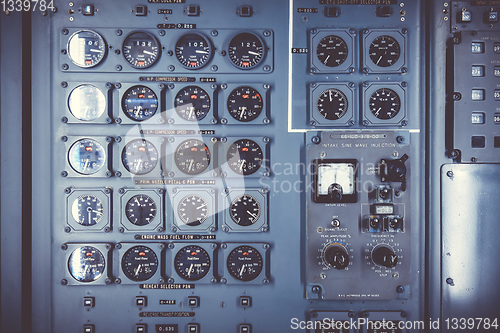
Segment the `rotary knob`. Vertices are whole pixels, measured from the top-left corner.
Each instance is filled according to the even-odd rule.
[[[338,243],[334,243],[329,245],[324,251],[323,256],[324,262],[329,266],[336,269],[340,270],[344,269],[348,266],[349,262],[349,257],[347,248],[342,244]]]
[[[380,266],[383,266],[389,268],[394,268],[396,265],[398,260],[397,256],[393,250],[390,247],[386,246],[380,246],[375,248],[372,252],[371,256],[374,263]]]

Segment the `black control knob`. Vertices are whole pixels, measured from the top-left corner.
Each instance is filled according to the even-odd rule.
[[[344,269],[348,266],[349,262],[349,257],[347,248],[343,244],[335,243],[328,246],[324,252],[324,261],[330,266],[336,269],[340,270]]]
[[[341,185],[336,183],[332,184],[331,184],[328,189],[328,192],[331,198],[334,202],[340,202],[343,196],[343,190]]]
[[[371,255],[372,259],[375,264],[389,268],[392,268],[396,266],[398,260],[396,255],[392,249],[386,246],[380,246],[378,247],[377,247],[373,250]]]

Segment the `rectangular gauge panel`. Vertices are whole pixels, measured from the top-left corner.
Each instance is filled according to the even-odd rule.
[[[319,126],[340,127],[350,127],[359,121],[359,116],[357,111],[359,108],[359,97],[354,83],[350,82],[346,83],[318,82],[313,82],[309,84],[310,114],[310,121],[311,125]]]
[[[66,93],[67,98],[59,101],[59,108],[66,111],[65,116],[61,118],[61,122],[71,124],[108,124],[112,123],[112,115],[113,105],[112,92],[114,87],[111,83],[97,82],[62,82],[61,87]]]
[[[237,83],[237,84],[227,83],[229,84],[222,84],[222,97],[220,106],[221,120],[221,124],[256,125],[266,125],[270,123],[271,116],[270,109],[270,97],[272,88],[270,84]]]
[[[112,228],[112,190],[109,188],[90,188],[86,189],[80,188],[65,188],[66,197],[66,223],[64,230],[68,233],[72,231],[77,232],[110,232]]]
[[[235,136],[222,138],[220,145],[219,166],[222,178],[240,178],[242,183],[244,178],[261,178],[270,176],[270,164],[269,155],[270,137],[254,137],[250,135],[247,137],[237,137]],[[232,180],[231,186],[238,186]]]
[[[206,135],[195,135],[182,137],[178,136],[174,137],[168,137],[168,144],[166,148],[165,159],[165,168],[169,171],[165,174],[171,178],[209,179],[214,180],[218,175],[218,153],[219,143],[217,137]]]
[[[60,251],[57,262],[55,262],[56,271],[56,279],[59,279],[61,285],[66,286],[71,286],[84,285],[88,286],[99,285],[108,285],[112,283],[111,279],[112,275],[111,254],[112,244],[106,243],[65,243],[58,246]]]
[[[164,197],[165,191],[163,188],[155,189],[134,189],[118,188],[119,202],[119,215],[120,223],[119,232],[161,232],[165,231],[165,204]],[[169,200],[165,201],[168,205]]]
[[[125,135],[116,137],[115,142],[115,146],[116,152],[113,156],[114,174],[117,177],[125,177],[134,179],[149,178],[157,179],[163,177],[165,173],[165,157],[164,153],[167,140],[161,136],[146,136],[142,134],[142,130],[139,127],[135,126]]]
[[[269,230],[268,213],[268,198],[269,190],[266,186],[262,188],[226,188],[222,194],[223,208],[223,218],[222,230],[225,232],[266,232]]]
[[[186,233],[214,232],[217,228],[217,223],[218,211],[216,190],[213,188],[201,188],[191,187],[181,188],[177,187],[170,189],[170,196],[172,211],[167,214],[175,217],[172,220],[172,224],[169,229],[173,232]]]
[[[407,82],[393,83],[395,82],[363,82],[362,93],[363,126],[379,126],[392,127],[397,126],[404,127],[409,124],[408,117],[406,97],[408,86]]]
[[[216,283],[215,274],[217,270],[218,261],[216,255],[217,244],[205,242],[170,242],[168,246],[166,261],[166,273],[168,277],[168,283],[182,284],[183,283],[199,285]]]
[[[219,89],[219,85],[215,83],[169,83],[168,87],[166,100],[165,115],[169,124],[184,125],[216,125],[219,121],[218,111],[219,105],[218,95]]]
[[[130,83],[123,82],[115,84],[116,90],[114,94],[114,120],[117,124],[130,125],[155,125],[162,124],[166,121],[163,117],[162,111],[166,109],[165,94],[165,85],[151,82],[136,84],[138,83]]]
[[[221,283],[226,284],[266,285],[271,283],[269,274],[270,270],[269,254],[271,246],[267,243],[222,243],[219,258],[221,265],[219,265],[219,274],[221,277]]]
[[[61,176],[66,177],[92,177],[107,178],[111,177],[112,157],[112,151],[110,148],[113,141],[113,137],[95,136],[63,136],[59,139],[65,148],[65,152],[58,155],[65,160],[65,170],[61,171]]]
[[[160,283],[164,283],[163,273],[165,270],[164,264],[165,250],[166,247],[164,243],[130,243],[124,242],[116,244],[114,250],[113,275],[115,283],[126,285],[129,284]]]

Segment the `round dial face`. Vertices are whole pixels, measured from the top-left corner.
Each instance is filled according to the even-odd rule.
[[[190,175],[194,175],[199,174],[206,170],[210,163],[210,152],[208,148],[205,143],[199,140],[194,139],[190,139],[181,143],[177,148],[175,154],[175,162],[180,171],[186,174]]]
[[[127,219],[132,223],[138,226],[142,226],[150,224],[155,218],[157,211],[156,204],[152,198],[147,195],[143,194],[138,194],[129,199],[126,205],[125,210]]]
[[[156,272],[158,268],[158,260],[157,256],[154,251],[150,248],[146,246],[134,246],[126,251],[122,258],[122,269],[124,273],[130,280],[137,281],[145,281],[151,278]]]
[[[89,68],[100,64],[106,55],[106,44],[101,35],[93,31],[87,30],[83,30],[74,33],[70,38],[68,42],[68,54],[73,63],[78,66],[84,68]]]
[[[228,98],[227,105],[230,115],[235,119],[242,122],[248,122],[253,120],[257,118],[260,114],[263,108],[263,101],[260,93],[256,90],[250,87],[238,87],[231,92]]]
[[[138,85],[128,89],[123,96],[122,101],[122,108],[126,116],[131,119],[137,121],[142,121],[146,120],[150,118],[156,113],[158,106],[158,99],[155,93],[149,88],[144,86]]]
[[[242,245],[237,247],[230,252],[227,258],[227,268],[229,273],[236,279],[243,281],[251,281],[259,276],[263,268],[263,260],[262,256],[255,248],[246,245]]]
[[[129,34],[125,39],[123,43],[122,50],[124,56],[126,60],[133,68],[142,69],[150,67],[159,59],[160,51],[160,47],[156,37],[149,33],[137,31]]]
[[[345,62],[347,58],[348,54],[348,47],[345,41],[341,37],[334,35],[330,35],[321,39],[317,46],[317,56],[320,62],[324,65],[328,67],[335,67],[339,66]]]
[[[179,203],[177,208],[177,212],[179,217],[183,223],[189,226],[197,226],[203,223],[207,218],[210,212],[209,209],[208,204],[205,199],[198,195],[193,194],[184,197]]]
[[[380,119],[390,119],[396,116],[399,112],[401,107],[401,103],[400,98],[397,93],[393,90],[388,88],[379,88],[371,95],[369,104],[370,110],[374,116]]]
[[[75,221],[84,226],[91,226],[96,224],[101,221],[104,214],[104,206],[101,200],[96,196],[86,194],[88,195],[83,195],[74,200],[72,206],[72,215]]]
[[[251,140],[247,139],[240,139],[231,144],[228,150],[227,155],[227,161],[230,168],[235,172],[242,175],[249,175],[255,173],[260,167],[263,161],[263,154],[262,150],[259,145],[255,142]]]
[[[174,266],[177,273],[180,277],[186,280],[190,281],[194,281],[199,280],[206,276],[209,271],[211,266],[211,262],[210,257],[206,250],[199,246],[195,245],[188,245],[179,250],[176,255],[174,261]]]
[[[243,194],[234,199],[231,203],[229,211],[230,216],[233,221],[237,224],[241,226],[249,226],[254,224],[259,218],[261,214],[261,208],[260,204],[257,199],[252,196],[247,194]]]
[[[81,174],[88,175],[98,172],[104,165],[106,161],[106,154],[101,144],[95,140],[86,138],[76,141],[71,147],[68,154],[69,165],[77,172]]]
[[[380,67],[389,67],[396,63],[399,58],[401,53],[400,46],[396,39],[390,36],[384,35],[378,37],[374,39],[369,48],[369,55],[374,64]]]
[[[229,44],[228,53],[230,59],[233,65],[241,69],[250,69],[255,67],[263,60],[264,56],[264,49],[262,40],[256,35],[252,33],[240,33],[234,37]]]
[[[140,175],[146,174],[150,172],[154,169],[158,162],[158,154],[157,150],[154,145],[150,142],[146,140],[142,139],[135,139],[128,143],[123,150],[122,155],[122,160],[123,164],[127,170],[131,173],[135,174]]]
[[[208,114],[210,110],[211,103],[210,98],[207,92],[201,88],[196,86],[189,86],[180,90],[176,95],[174,103],[175,108],[178,115],[184,119],[190,121],[199,121],[205,118]]]
[[[335,88],[331,88],[324,91],[318,96],[317,103],[318,112],[322,115],[321,116],[328,120],[335,120],[339,119],[345,115],[347,111],[348,106],[348,102],[345,94],[341,91]]]
[[[94,86],[86,83],[85,85],[81,85],[73,89],[69,96],[68,105],[71,114],[76,118],[83,121],[91,121],[97,119],[105,112],[106,106],[106,102],[105,97],[101,90]]]
[[[102,253],[96,248],[92,246],[83,246],[74,250],[71,254],[68,261],[68,269],[72,277],[79,282],[92,282],[97,280],[103,275],[105,268],[105,259]]]
[[[198,69],[206,65],[211,57],[213,52],[210,42],[203,36],[199,34],[186,34],[179,39],[176,44],[175,48],[175,52],[177,59],[184,68],[191,69]]]

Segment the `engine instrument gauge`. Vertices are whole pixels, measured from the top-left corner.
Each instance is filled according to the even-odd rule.
[[[74,33],[69,39],[67,47],[69,56],[73,63],[78,66],[84,68],[89,68],[99,65],[106,55],[106,44],[102,36],[95,31],[87,30],[82,30]]]
[[[322,117],[328,120],[335,120],[339,119],[345,115],[347,111],[348,107],[348,103],[347,98],[343,92],[337,89],[332,88],[324,91],[318,96],[317,103],[317,108]]]
[[[375,117],[379,119],[390,119],[395,117],[399,113],[401,106],[401,102],[400,98],[397,93],[393,90],[388,88],[379,88],[371,95],[369,105],[370,110]]]
[[[86,138],[85,139],[81,139],[75,142],[71,147],[68,154],[69,165],[77,172],[81,174],[88,175],[96,173],[105,165],[106,159],[106,154],[102,145],[95,140]]]
[[[210,152],[208,148],[205,143],[199,140],[195,139],[190,139],[183,142],[178,146],[176,150],[174,159],[177,166],[180,170],[182,172],[189,175],[196,175],[201,173],[207,169],[210,163]]]
[[[231,144],[227,152],[227,162],[230,168],[235,172],[242,175],[249,175],[255,173],[260,167],[263,161],[263,153],[261,147],[255,142],[249,139],[240,139]]]
[[[206,200],[199,195],[193,194],[183,197],[178,205],[177,210],[178,216],[183,223],[189,226],[197,226],[203,223],[208,217],[210,212],[208,204]]]
[[[260,93],[256,90],[250,87],[239,87],[233,90],[230,94],[228,98],[227,105],[230,115],[235,119],[242,122],[248,122],[253,120],[257,118],[260,114],[263,108],[263,101]]]
[[[93,195],[86,194],[79,197],[73,201],[72,208],[72,215],[75,221],[84,226],[90,226],[95,225],[100,222],[104,214],[104,206],[101,200],[97,197]]]
[[[94,86],[89,84],[84,84],[73,89],[68,98],[68,106],[71,113],[77,119],[84,121],[92,121],[100,117],[105,112],[106,106],[106,100],[104,95],[101,90]]]
[[[142,69],[150,67],[159,59],[160,51],[160,46],[158,41],[155,36],[147,32],[136,31],[129,34],[125,39],[123,43],[122,50],[124,56],[126,60],[133,68]]]
[[[182,118],[188,121],[199,121],[205,118],[208,114],[210,110],[211,103],[210,98],[207,92],[201,88],[197,86],[187,86],[179,91],[176,95],[174,103],[175,108],[178,115]]]
[[[180,277],[186,280],[191,281],[196,281],[201,279],[206,276],[209,271],[211,267],[211,262],[210,257],[206,250],[199,246],[195,245],[188,245],[179,250],[176,255],[174,260],[174,264],[175,270]]]
[[[383,35],[375,38],[372,42],[369,48],[369,55],[374,64],[380,67],[389,67],[396,63],[400,57],[401,51],[400,46],[396,39],[390,36]]]
[[[79,282],[92,282],[97,280],[103,275],[105,268],[105,259],[100,250],[92,246],[83,246],[75,249],[69,257],[68,264],[68,269],[72,277]]]
[[[128,89],[123,96],[122,101],[122,108],[126,116],[131,119],[137,121],[142,121],[146,120],[150,118],[156,113],[158,106],[158,99],[154,91],[145,86],[139,85]]]
[[[158,260],[157,256],[154,251],[150,248],[146,246],[134,246],[126,251],[122,258],[122,269],[124,273],[130,280],[137,281],[145,281],[151,278],[156,272],[158,268]]]
[[[237,224],[241,226],[249,226],[254,224],[259,218],[261,214],[261,207],[259,202],[252,196],[247,194],[243,194],[235,198],[231,203],[229,210],[229,214],[232,220]]]
[[[255,248],[246,245],[242,245],[237,247],[230,252],[227,258],[227,268],[229,273],[236,279],[242,281],[251,281],[259,276],[263,268],[263,259],[261,254]]]
[[[177,59],[184,68],[189,69],[197,69],[201,68],[206,65],[212,56],[213,50],[210,43],[207,38],[206,38],[200,34],[191,33],[183,36],[177,41],[175,48],[175,52]]]
[[[341,37],[334,35],[329,35],[321,39],[317,46],[316,53],[317,57],[322,64],[328,67],[335,67],[339,66],[345,62],[347,58],[349,50],[347,45],[345,41]]]
[[[265,51],[262,40],[256,35],[252,33],[244,32],[236,35],[229,43],[228,54],[232,64],[240,69],[250,69],[255,67],[263,60]]]
[[[125,208],[126,216],[129,221],[135,225],[140,226],[148,225],[155,219],[157,211],[156,203],[154,201],[150,196],[143,194],[138,194],[129,199],[127,203]]]
[[[158,152],[154,145],[150,142],[144,139],[136,139],[129,142],[124,148],[122,152],[122,162],[125,167],[129,172],[137,175],[141,175],[146,174],[150,172],[154,169],[158,162]]]

